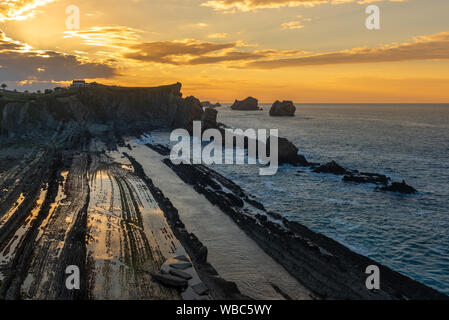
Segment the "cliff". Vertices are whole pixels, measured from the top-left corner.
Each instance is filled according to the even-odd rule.
[[[171,85],[149,88],[132,88],[95,85],[87,87],[58,90],[50,94],[23,94],[22,98],[14,100],[0,99],[0,135],[8,137],[21,137],[52,132],[70,124],[81,127],[94,134],[106,132],[112,129],[124,131],[155,127],[189,128],[193,120],[200,120],[203,113],[200,101],[193,97],[182,98],[181,83]]]

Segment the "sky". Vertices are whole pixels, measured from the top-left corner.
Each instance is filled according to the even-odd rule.
[[[33,91],[69,85],[73,79],[84,79],[110,85],[133,86],[155,86],[181,82],[183,94],[214,102],[228,102],[253,96],[266,103],[282,100],[291,100],[300,103],[449,103],[449,0],[158,0],[2,0],[0,4],[0,81],[12,89]],[[368,16],[365,9],[372,4],[379,8],[380,30],[368,30],[364,24]],[[73,6],[79,9],[79,27],[75,22],[74,15]]]

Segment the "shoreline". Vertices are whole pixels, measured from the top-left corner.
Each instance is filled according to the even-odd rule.
[[[248,195],[236,184],[214,171],[202,165],[173,165],[168,159],[163,162],[169,167],[185,182],[191,185],[199,194],[203,194],[212,204],[216,205],[233,220],[247,234],[258,243],[263,250],[277,261],[299,281],[305,285],[319,299],[367,299],[371,300],[388,299],[412,299],[416,300],[435,299],[449,299],[446,295],[415,280],[401,274],[373,260],[352,251],[334,240],[315,232],[296,222],[290,221],[273,212],[267,212],[262,204]],[[376,265],[380,268],[383,286],[374,292],[367,290],[365,284],[366,276],[365,271],[368,265]],[[168,155],[170,151],[164,146],[147,144],[145,145],[164,156]],[[226,188],[232,194],[221,191]],[[258,211],[266,212],[262,216]]]
[[[174,165],[166,158],[170,150],[160,145],[143,145],[148,152],[138,159],[131,145],[126,145],[125,137],[135,137],[158,128],[190,128],[195,120],[214,126],[218,124],[209,110],[204,111],[199,100],[193,97],[182,98],[179,85],[142,89],[113,88],[104,86],[84,88],[38,96],[34,102],[2,102],[0,174],[0,299],[181,299],[181,291],[161,285],[161,277],[168,260],[186,255],[190,270],[193,264],[198,275],[209,290],[210,296],[199,294],[201,299],[250,299],[251,286],[255,281],[262,294],[253,297],[288,299],[449,299],[446,295],[352,251],[339,243],[265,208],[263,204],[228,178],[203,165]],[[72,292],[64,284],[66,265],[79,265],[81,273],[81,290]],[[366,268],[371,265],[379,265],[381,273],[381,290],[369,291],[366,287]],[[297,148],[287,140],[284,144],[287,150],[283,162],[299,164]],[[213,221],[228,238],[222,238],[221,249],[208,234],[215,236],[210,217],[223,219]],[[236,259],[236,277],[227,267]],[[253,275],[246,289],[244,280],[237,277]],[[183,206],[187,191],[194,201]],[[178,188],[167,189],[165,184],[179,184]],[[178,281],[176,285],[188,286],[186,280]],[[240,239],[232,248],[230,238]],[[238,245],[249,252],[234,250]],[[363,178],[381,175],[365,174]],[[239,291],[238,282],[245,292]]]
[[[179,211],[179,216],[188,231],[194,233],[208,249],[208,260],[223,278],[229,281],[235,282],[242,293],[255,299],[288,299],[307,300],[312,299],[310,292],[271,257],[252,239],[247,235],[218,207],[212,204],[203,196],[199,194],[189,185],[184,182],[168,167],[162,161],[165,157],[145,146],[132,141],[127,141],[128,148],[119,148],[119,150],[130,154],[143,168],[145,173]]]

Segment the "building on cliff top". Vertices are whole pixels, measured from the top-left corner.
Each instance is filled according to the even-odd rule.
[[[86,80],[73,80],[71,87],[84,87],[89,85],[84,81]]]

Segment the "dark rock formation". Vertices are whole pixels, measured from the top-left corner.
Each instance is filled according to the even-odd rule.
[[[394,271],[371,259],[358,254],[337,242],[323,235],[314,232],[301,224],[289,220],[277,213],[266,211],[262,204],[249,200],[253,200],[251,196],[246,194],[238,185],[214,171],[202,165],[175,165],[167,158],[163,162],[169,167],[185,182],[192,185],[195,191],[203,195],[213,204],[217,206],[227,215],[268,254],[272,257],[313,293],[314,297],[325,299],[371,299],[375,300],[394,299],[404,300],[415,299],[449,299],[446,295]],[[365,274],[366,268],[371,265],[379,266],[382,277],[381,290],[367,290],[365,283],[367,275]],[[234,206],[224,194],[223,189],[230,190],[248,204],[245,208]],[[232,288],[235,284],[227,283]],[[260,210],[266,212],[261,214]],[[268,216],[276,220],[269,219]]]
[[[145,183],[151,192],[156,201],[163,212],[176,237],[181,243],[191,258],[197,272],[201,279],[206,285],[215,299],[220,299],[245,300],[250,298],[241,293],[235,283],[226,280],[220,277],[215,269],[207,260],[208,252],[207,248],[203,244],[194,234],[187,231],[185,226],[180,219],[178,210],[173,205],[169,199],[165,197],[161,190],[154,185],[153,182],[145,173],[142,166],[132,157],[125,153],[123,154],[130,162],[134,168],[136,175],[140,177]],[[166,154],[166,152],[170,153],[169,149],[163,146],[159,146],[155,151],[164,149]],[[195,172],[188,178],[194,181],[198,178]],[[201,178],[210,179],[215,175],[205,176]],[[232,186],[228,189],[235,192]]]
[[[260,110],[258,106],[258,100],[252,97],[249,97],[244,100],[240,101],[239,100],[235,100],[234,104],[231,107],[232,111],[233,110],[249,111]]]
[[[169,273],[174,276],[181,278],[185,280],[189,280],[192,279],[192,276],[186,272],[180,271],[182,270],[170,269]]]
[[[344,175],[349,173],[349,170],[341,166],[334,161],[332,161],[328,163],[319,167],[314,169],[313,171],[317,173],[329,173],[337,175]]]
[[[204,284],[205,283],[199,283],[197,284],[192,286],[192,288],[194,291],[196,293],[201,296],[202,295],[206,294],[209,290]]]
[[[298,166],[309,166],[308,162],[304,156],[298,154],[299,150],[292,142],[285,138],[279,137],[278,140],[278,158],[279,164],[290,164]],[[267,148],[271,153],[270,146],[270,137],[267,141]]]
[[[385,191],[395,192],[399,193],[410,194],[416,193],[418,191],[416,189],[406,184],[407,183],[403,180],[401,183],[397,182],[393,182],[391,185],[379,188],[376,190]]]
[[[285,101],[279,102],[281,101],[276,101],[272,106],[270,110],[270,116],[294,116],[296,111],[296,107],[294,105],[292,101]]]
[[[221,107],[221,104],[220,103],[216,103],[214,104],[209,101],[203,101],[205,102],[201,102],[202,106],[205,108],[217,108]]]
[[[202,116],[202,129],[205,130],[209,129],[214,128],[214,129],[218,127],[217,123],[217,119],[218,111],[212,108],[206,108]]]
[[[169,125],[173,128],[186,128],[189,132],[193,132],[193,121],[200,121],[204,112],[202,106],[200,102],[196,97],[190,96],[183,100],[179,101],[176,105],[176,109],[174,115],[174,121]]]
[[[343,181],[349,182],[362,183],[370,183],[382,185],[387,185],[390,179],[390,178],[382,174],[370,173],[360,172],[362,173],[352,173],[344,176]]]
[[[62,126],[66,127],[72,123],[79,127],[81,126],[96,134],[102,134],[116,130],[123,132],[143,128],[147,129],[153,127],[190,128],[193,120],[201,120],[203,109],[199,100],[193,97],[182,99],[181,84],[177,84],[152,88],[130,88],[102,86],[102,85],[57,91],[51,94],[37,96],[33,99],[26,100],[18,102],[0,101],[0,134],[9,137],[19,137],[34,136],[41,134],[53,135],[55,131]]]
[[[160,282],[165,285],[172,287],[180,288],[184,288],[188,286],[188,282],[184,279],[173,275],[165,274],[151,274],[152,278],[155,280]]]
[[[394,182],[390,185],[387,184],[391,181],[391,178],[385,175],[381,174],[374,173],[360,172],[356,170],[347,169],[341,166],[334,161],[332,161],[326,164],[316,167],[312,172],[321,173],[325,173],[339,175],[344,175],[343,180],[344,182],[365,183],[370,183],[379,185],[383,185],[383,187],[377,187],[376,190],[383,191],[387,191],[403,193],[411,194],[417,192],[413,187],[409,186],[403,181],[402,183]]]
[[[192,264],[189,262],[184,262],[182,263],[176,263],[170,264],[170,267],[175,268],[173,269],[184,270],[192,267]]]

